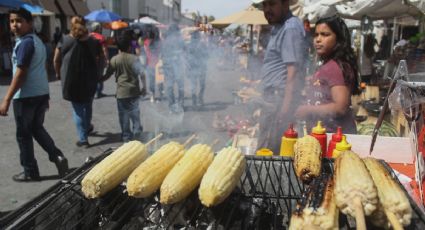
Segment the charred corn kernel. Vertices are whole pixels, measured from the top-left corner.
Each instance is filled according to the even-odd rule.
[[[311,136],[307,135],[298,139],[295,145],[295,149],[294,166],[296,174],[302,181],[307,183],[320,174],[321,170],[321,146],[318,140]]]
[[[137,166],[146,159],[148,155],[147,153],[146,146],[142,143],[138,141],[131,141],[124,144],[100,162],[89,171],[83,179],[81,183],[82,185],[82,191],[87,198],[96,198],[103,195],[117,186],[126,179]]]
[[[335,187],[334,192],[337,206],[343,214],[348,214],[354,217],[356,216],[356,207],[353,201],[359,199],[360,199],[363,209],[364,214],[367,216],[371,215],[373,211],[377,208],[378,202],[378,197],[376,188],[370,175],[365,165],[358,155],[351,151],[344,151],[335,161],[334,169],[335,183]]]
[[[222,149],[215,157],[202,179],[199,190],[199,196],[201,203],[207,207],[214,206],[224,201],[231,193],[236,186],[245,169],[246,165],[246,161],[245,156],[237,149],[232,147],[228,147]]]
[[[409,201],[401,187],[394,180],[389,173],[379,161],[373,158],[366,158],[363,160],[374,182],[378,192],[379,201],[381,203],[385,213],[392,212],[396,217],[398,222],[404,226],[410,225],[412,214],[412,210]]]
[[[335,230],[339,229],[338,224],[339,211],[336,206],[333,191],[333,178],[329,175],[321,175],[320,177],[313,179],[303,196],[303,200],[292,215],[290,222],[289,230],[303,230],[312,229]]]
[[[207,169],[213,160],[214,156],[213,152],[210,146],[203,144],[197,144],[192,146],[177,163],[168,174],[164,180],[160,188],[160,202],[164,204],[172,204],[180,201],[187,197],[200,183]]]
[[[178,161],[183,157],[184,151],[184,146],[176,142],[171,142],[165,145],[164,145],[145,161],[141,164],[132,172],[127,181],[127,189],[129,196],[140,198],[144,198],[149,196],[159,189],[163,181],[166,176]]]

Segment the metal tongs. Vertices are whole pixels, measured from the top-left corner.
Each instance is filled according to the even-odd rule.
[[[407,70],[407,65],[405,60],[401,60],[397,69],[391,81],[391,83],[386,96],[384,100],[384,103],[381,110],[373,131],[371,144],[370,146],[369,155],[371,155],[378,135],[378,132],[383,122],[385,115],[385,114],[389,107],[389,103],[388,101],[389,97],[395,88],[396,84],[398,80],[403,78],[404,77],[406,78],[408,74]]]

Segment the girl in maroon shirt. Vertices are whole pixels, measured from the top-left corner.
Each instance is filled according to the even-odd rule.
[[[307,89],[307,96],[305,105],[301,105],[296,111],[296,117],[301,120],[306,120],[309,127],[310,127],[319,120],[323,122],[328,132],[336,132],[336,127],[341,126],[345,133],[356,133],[356,127],[353,113],[351,109],[351,95],[360,93],[358,85],[358,68],[355,55],[351,45],[350,33],[346,25],[342,19],[336,16],[319,19],[316,25],[314,36],[314,46],[322,64],[309,80],[309,85]]]

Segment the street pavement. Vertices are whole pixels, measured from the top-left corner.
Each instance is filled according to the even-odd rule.
[[[183,141],[193,133],[199,134],[195,142],[211,144],[217,138],[220,142],[214,147],[216,151],[223,147],[230,140],[227,132],[216,132],[210,127],[215,113],[222,115],[231,115],[235,117],[243,117],[246,111],[239,105],[235,105],[231,92],[239,87],[238,81],[242,72],[236,68],[218,68],[214,59],[209,62],[205,100],[205,106],[198,110],[191,108],[190,86],[187,79],[185,85],[185,112],[181,114],[170,114],[165,100],[157,103],[151,103],[146,96],[140,103],[142,123],[144,127],[143,141],[148,140],[160,132],[164,132],[165,136],[161,141],[150,148],[151,152],[162,144],[172,140]],[[95,157],[101,154],[110,147],[117,147],[121,145],[120,136],[121,131],[119,126],[116,102],[114,95],[116,85],[113,77],[105,82],[104,92],[109,96],[94,100],[93,115],[94,133],[89,137],[90,147],[86,148],[77,147],[75,144],[77,140],[76,128],[72,120],[72,111],[69,102],[62,99],[60,80],[50,82],[50,109],[46,114],[45,127],[53,138],[56,144],[63,152],[68,159],[70,168],[80,167],[88,157]],[[1,158],[0,165],[0,214],[16,209],[39,195],[59,180],[55,165],[48,161],[48,156],[34,140],[35,153],[43,180],[40,182],[20,183],[15,182],[11,179],[13,175],[22,171],[19,161],[19,152],[15,136],[15,125],[12,107],[10,108],[8,117],[0,117],[0,154]],[[0,98],[4,97],[10,82],[10,78],[0,76]]]

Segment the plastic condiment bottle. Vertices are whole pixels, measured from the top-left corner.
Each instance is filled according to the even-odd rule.
[[[312,127],[312,131],[311,136],[315,137],[319,142],[321,146],[322,152],[322,157],[325,157],[327,152],[327,141],[326,128],[323,127],[321,121],[318,121],[317,126],[313,128]]]
[[[341,142],[342,138],[342,127],[337,127],[337,129],[336,133],[333,134],[331,140],[329,142],[326,157],[331,158],[332,156],[333,151],[335,148],[337,143]]]
[[[335,148],[332,154],[332,158],[336,158],[344,151],[351,150],[352,145],[347,142],[345,134],[344,136],[343,134],[341,142],[337,143]]]
[[[293,157],[294,157],[294,145],[296,142],[298,137],[298,133],[294,130],[293,124],[290,124],[288,130],[287,129],[282,137],[280,151],[280,156]]]
[[[258,150],[257,149],[256,154],[258,156],[273,156],[273,152],[269,149],[265,148],[262,148]]]

